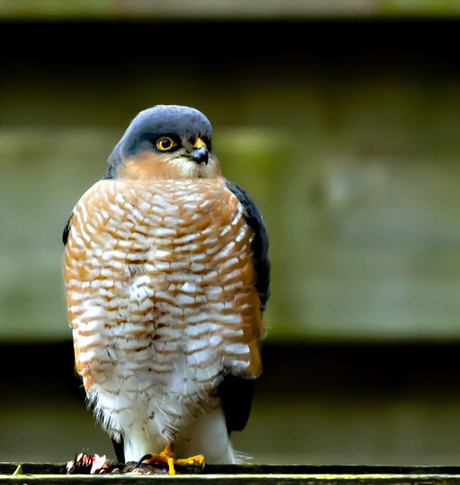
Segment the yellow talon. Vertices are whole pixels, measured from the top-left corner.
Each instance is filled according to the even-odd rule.
[[[171,444],[166,446],[162,452],[158,454],[149,454],[144,456],[139,462],[137,466],[140,466],[141,463],[150,464],[159,464],[164,463],[168,465],[168,473],[171,475],[177,474],[176,473],[174,464],[183,465],[189,465],[198,464],[203,465],[204,461],[204,455],[197,455],[182,459],[175,459],[174,454],[174,446]]]

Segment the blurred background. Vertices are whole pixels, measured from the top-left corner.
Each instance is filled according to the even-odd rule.
[[[73,353],[65,311],[61,270],[63,228],[76,201],[104,173],[107,156],[137,111],[161,103],[185,104],[201,109],[214,124],[214,145],[226,175],[247,189],[261,207],[270,233],[273,270],[272,295],[266,317],[269,334],[264,346],[265,371],[257,384],[252,416],[245,431],[234,435],[237,448],[252,455],[257,463],[349,464],[460,464],[460,223],[460,73],[458,54],[459,0],[252,0],[145,1],[102,0],[73,2],[0,0],[1,77],[0,93],[0,461],[67,461],[80,449],[113,455],[110,442],[85,409],[84,393],[73,371]]]

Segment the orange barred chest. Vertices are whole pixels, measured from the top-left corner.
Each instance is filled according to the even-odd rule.
[[[251,252],[252,232],[245,222],[242,206],[237,199],[225,186],[223,179],[192,181],[164,180],[149,184],[136,181],[101,181],[91,188],[77,204],[72,218],[64,265],[69,319],[73,329],[77,367],[87,389],[94,383],[100,384],[112,377],[114,372],[136,373],[151,370],[160,373],[172,372],[178,357],[187,359],[186,365],[196,368],[197,380],[204,367],[203,379],[217,376],[224,367],[234,372],[255,375],[261,370],[257,343],[262,327]]]

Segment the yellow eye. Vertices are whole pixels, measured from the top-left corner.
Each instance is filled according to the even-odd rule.
[[[157,148],[162,151],[166,151],[170,150],[176,146],[177,146],[177,144],[172,138],[165,136],[160,138],[159,138],[156,143]]]

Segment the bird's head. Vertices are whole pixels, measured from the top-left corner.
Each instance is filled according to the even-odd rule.
[[[193,108],[173,105],[159,105],[140,112],[133,120],[108,159],[109,166],[104,178],[112,178],[116,179],[127,178],[136,179],[175,178],[212,178],[220,175],[219,163],[211,148],[212,127],[208,119],[199,111]]]

